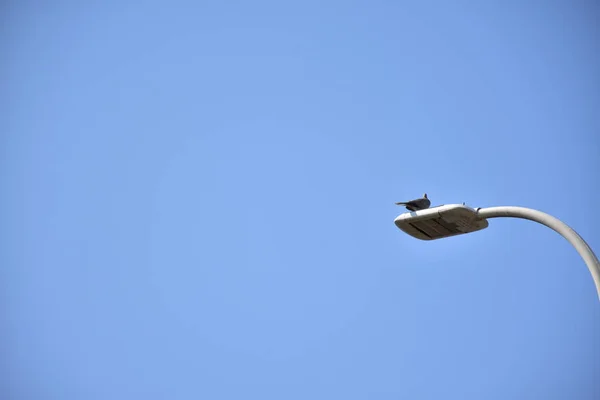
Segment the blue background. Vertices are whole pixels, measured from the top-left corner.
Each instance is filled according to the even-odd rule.
[[[307,1],[254,1],[240,2],[131,2],[28,4],[9,3],[2,6],[0,125],[0,248],[1,398],[15,399],[600,399],[600,305],[589,271],[570,244],[548,228],[522,220],[491,220],[488,230],[427,243],[399,232],[392,220],[404,210],[392,203],[429,194],[434,205],[465,202],[474,207],[516,205],[536,208],[564,220],[600,252],[598,201],[600,194],[600,55],[597,4],[591,1],[517,2],[479,2]]]

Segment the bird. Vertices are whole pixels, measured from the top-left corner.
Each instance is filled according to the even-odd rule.
[[[427,196],[426,192],[422,198],[417,199],[406,202],[397,202],[394,204],[399,205],[403,205],[410,211],[416,211],[425,209],[429,208],[431,203]]]

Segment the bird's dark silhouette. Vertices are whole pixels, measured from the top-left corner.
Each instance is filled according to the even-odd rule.
[[[431,203],[427,196],[426,192],[422,198],[417,199],[406,202],[397,202],[394,204],[399,205],[403,205],[410,211],[416,211],[426,209],[430,207]]]

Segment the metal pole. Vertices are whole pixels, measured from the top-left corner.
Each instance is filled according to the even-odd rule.
[[[600,262],[588,244],[569,226],[558,219],[548,214],[532,209],[522,207],[508,206],[497,207],[481,208],[477,210],[478,216],[486,219],[490,218],[507,217],[526,219],[542,224],[552,229],[561,235],[573,245],[583,259],[591,273],[600,299]]]

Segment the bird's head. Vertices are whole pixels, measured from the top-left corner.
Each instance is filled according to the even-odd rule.
[[[425,192],[423,195],[423,198],[428,199],[427,195]]]

